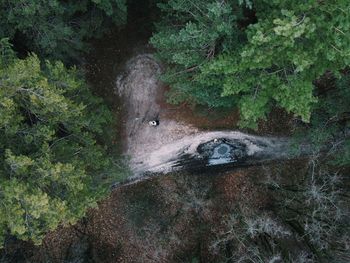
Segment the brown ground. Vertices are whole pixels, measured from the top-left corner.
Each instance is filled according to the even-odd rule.
[[[129,262],[191,262],[195,257],[202,262],[216,262],[216,258],[210,252],[210,247],[216,236],[225,217],[238,202],[250,203],[257,207],[263,206],[268,200],[261,199],[261,195],[250,179],[249,175],[259,173],[260,168],[250,168],[235,172],[227,173],[220,176],[204,175],[190,175],[182,174],[166,176],[115,190],[108,199],[100,203],[98,208],[90,210],[87,217],[75,226],[65,228],[61,228],[47,235],[41,247],[35,248],[26,243],[26,253],[22,253],[13,248],[12,255],[18,255],[12,262],[64,262]],[[259,197],[259,202],[251,202]]]
[[[170,88],[165,86],[163,90],[158,96],[157,101],[162,109],[161,118],[169,119],[173,119],[180,123],[182,122],[196,127],[203,130],[218,130],[227,129],[231,130],[236,127],[239,119],[239,114],[237,110],[226,110],[223,112],[218,110],[210,109],[203,107],[192,105],[188,103],[184,103],[180,105],[174,105],[167,103],[166,98],[166,94]]]
[[[120,263],[157,262],[197,262],[192,260],[196,259],[200,262],[217,262],[222,258],[212,253],[210,248],[222,226],[222,222],[237,204],[254,209],[258,209],[268,205],[268,199],[254,181],[264,170],[260,167],[251,167],[228,173],[211,175],[176,174],[152,179],[136,184],[114,190],[108,199],[101,202],[97,208],[89,211],[88,215],[75,226],[61,228],[47,235],[42,246],[36,248],[27,243],[9,245],[2,262],[99,262],[103,263],[116,262]],[[186,104],[176,106],[166,103],[163,93],[156,99],[161,108],[160,118],[170,118],[180,122],[193,125],[203,130],[222,129],[231,129],[237,125],[238,113],[234,111],[224,113],[211,110],[200,109]],[[293,124],[291,117],[279,110],[274,110],[268,122],[260,122],[258,134],[280,135],[290,131]]]
[[[209,109],[203,106],[193,105],[189,103],[183,103],[180,105],[173,105],[166,102],[166,95],[169,90],[169,87],[164,87],[162,92],[158,94],[157,103],[162,107],[161,118],[169,119],[173,119],[181,123],[185,123],[189,125],[192,125],[202,130],[235,130],[239,129],[238,123],[239,121],[239,111],[236,109]],[[260,121],[258,127],[258,131],[240,129],[241,131],[245,131],[254,134],[266,136],[286,136],[291,135],[297,121],[292,115],[287,113],[282,109],[274,108],[268,116],[268,121]]]
[[[290,161],[266,167],[252,167],[218,175],[201,175],[177,174],[156,178],[136,184],[114,190],[108,199],[102,201],[96,209],[91,209],[87,217],[74,226],[59,229],[47,235],[42,246],[36,248],[27,243],[6,248],[9,256],[7,260],[2,262],[50,262],[54,263],[69,262],[134,263],[143,262],[147,263],[208,262],[222,262],[222,255],[213,253],[211,247],[217,238],[218,233],[222,232],[224,228],[224,221],[227,217],[237,206],[254,211],[264,209],[269,205],[270,201],[263,187],[259,186],[259,178],[263,178],[267,171],[274,173],[281,169],[288,172],[287,177],[292,176],[295,171],[304,162],[296,161]]]
[[[210,246],[221,228],[223,220],[238,203],[257,208],[265,206],[268,202],[261,189],[254,184],[254,178],[263,172],[260,166],[218,175],[194,175],[184,174],[170,175],[145,181],[138,184],[114,190],[108,198],[100,203],[98,208],[90,210],[87,216],[74,226],[62,227],[47,235],[42,246],[35,247],[29,243],[9,240],[8,245],[0,256],[0,262],[51,262],[55,263],[70,262],[99,262],[103,263],[116,262],[162,262],[197,262],[215,262],[221,259],[210,253]],[[117,103],[117,96],[111,95],[115,82],[115,77],[120,70],[120,65],[133,55],[141,51],[150,51],[144,48],[150,34],[143,30],[145,35],[140,38],[139,24],[131,25],[122,32],[112,32],[110,36],[94,43],[94,51],[86,66],[90,80],[95,92],[107,101],[120,120],[121,109]],[[162,109],[160,117],[186,123],[204,130],[225,129],[231,130],[237,128],[239,116],[237,111],[223,111],[210,110],[186,104],[176,106],[166,103],[164,95],[165,89],[157,100]],[[292,118],[281,111],[275,110],[268,122],[261,122],[258,134],[286,135],[293,125]],[[143,48],[130,48],[130,43]]]

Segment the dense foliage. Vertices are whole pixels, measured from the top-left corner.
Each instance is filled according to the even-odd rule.
[[[110,185],[110,180],[121,176],[122,172],[106,154],[106,149],[95,142],[103,132],[102,128],[111,122],[111,114],[98,98],[94,98],[76,69],[68,69],[60,62],[52,63],[48,61],[42,64],[37,56],[33,54],[22,60],[16,58],[6,39],[2,39],[0,49],[0,194],[0,247],[8,233],[20,239],[33,241],[39,243],[47,231],[55,229],[58,225],[72,223],[83,216],[88,208],[93,206],[106,190],[106,184]]]
[[[0,38],[8,37],[12,40],[19,42],[18,45],[35,52],[41,56],[67,60],[73,57],[76,59],[80,51],[86,48],[86,39],[93,37],[100,36],[108,27],[111,23],[119,25],[126,22],[126,0],[100,0],[66,1],[52,0],[48,1],[42,0],[0,0]]]
[[[213,249],[222,253],[230,245],[230,255],[228,259],[237,262],[243,261],[258,262],[287,262],[350,262],[349,238],[350,234],[350,211],[349,202],[350,178],[348,174],[350,166],[350,78],[348,72],[344,72],[339,81],[329,77],[321,80],[324,87],[320,87],[319,102],[313,110],[310,124],[299,128],[299,136],[295,137],[297,144],[307,156],[308,161],[305,166],[300,164],[291,169],[286,167],[283,163],[266,169],[266,178],[257,180],[262,180],[264,195],[269,197],[269,207],[265,207],[258,211],[246,206],[238,205],[225,222],[226,228],[219,236],[218,240],[213,243]]]
[[[242,126],[256,128],[258,120],[266,117],[273,107],[281,107],[308,123],[299,125],[295,144],[302,147],[296,151],[307,155],[308,165],[288,172],[282,164],[281,171],[268,171],[267,179],[263,181],[264,194],[269,198],[269,207],[263,207],[256,211],[247,204],[234,210],[225,223],[226,227],[213,244],[213,250],[229,262],[350,262],[349,240],[350,230],[349,220],[350,212],[349,206],[350,128],[350,81],[348,69],[350,62],[350,2],[344,0],[322,1],[310,0],[304,1],[264,0],[248,1],[226,0],[222,1],[208,0],[199,3],[191,1],[171,0],[159,5],[163,13],[163,19],[158,25],[158,30],[150,41],[158,50],[158,57],[167,64],[168,69],[162,77],[170,86],[169,100],[174,103],[189,101],[214,107],[239,107]]]
[[[236,105],[240,108],[242,126],[255,127],[258,120],[266,117],[272,107],[276,105],[300,117],[304,121],[309,122],[312,107],[316,100],[313,82],[327,71],[331,71],[336,75],[350,63],[350,3],[345,0],[323,1],[310,0],[301,2],[280,0],[274,1],[243,1],[229,0],[223,1],[209,0],[203,1],[199,4],[192,1],[171,0],[160,6],[164,13],[164,23],[159,24],[158,31],[150,41],[159,50],[158,54],[162,60],[168,63],[170,68],[163,78],[172,86],[171,100],[175,102],[191,99],[198,103],[214,106],[231,106]]]
[[[163,79],[171,85],[169,100],[174,103],[188,101],[213,107],[236,107],[240,109],[242,126],[255,128],[258,120],[266,117],[274,106],[281,107],[309,124],[300,124],[297,145],[303,145],[303,152],[307,153],[309,164],[292,175],[270,173],[263,183],[264,194],[269,198],[269,207],[256,211],[247,205],[237,208],[223,225],[227,228],[212,246],[226,256],[231,250],[228,260],[241,262],[350,262],[349,190],[350,144],[350,80],[348,67],[350,63],[350,2],[346,0],[321,1],[317,0],[205,0],[201,1],[169,0],[158,3],[163,15],[150,42],[158,49],[158,57],[168,65]],[[69,69],[61,62],[53,62],[58,58],[66,62],[73,62],[87,46],[87,40],[100,35],[112,24],[119,25],[126,21],[126,0],[49,0],[0,0],[0,226],[0,247],[10,235],[39,244],[46,233],[58,226],[74,223],[106,193],[111,181],[121,177],[125,172],[108,153],[107,147],[102,143],[104,128],[111,124],[111,114],[101,100],[93,96],[80,72],[75,68]],[[26,51],[18,59],[9,42],[14,43],[17,49]],[[143,217],[144,206],[136,211]]]
[[[175,0],[171,0],[159,5],[164,14],[161,21],[157,26],[159,32],[152,37],[151,42],[158,50],[158,55],[161,59],[170,64],[164,77],[165,80],[170,83],[172,88],[170,101],[176,103],[185,100],[193,100],[197,103],[204,104],[211,106],[232,106],[236,102],[231,98],[221,98],[221,92],[222,88],[219,85],[208,83],[203,87],[196,79],[201,71],[200,67],[206,64],[220,52],[228,52],[230,47],[237,45],[244,37],[243,33],[238,29],[237,20],[243,18],[242,8],[234,1],[217,1],[207,0],[198,2]]]
[[[320,157],[322,154],[327,153],[328,162],[337,167],[350,166],[350,96],[350,76],[349,72],[344,72],[339,80],[334,78],[323,80],[326,84],[323,91],[319,95],[319,100],[318,104],[314,106],[310,124],[303,127],[300,127],[295,135],[296,145],[303,145],[308,144],[309,151],[311,151],[313,156]]]

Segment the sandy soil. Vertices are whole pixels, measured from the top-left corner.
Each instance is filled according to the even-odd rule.
[[[198,155],[197,149],[199,145],[222,138],[230,140],[238,140],[247,146],[247,156],[261,156],[263,153],[271,159],[286,158],[286,150],[287,140],[283,138],[261,137],[250,135],[235,131],[201,131],[197,128],[187,123],[180,122],[178,119],[172,117],[167,110],[163,108],[159,99],[159,94],[163,94],[164,86],[159,79],[159,76],[162,71],[161,67],[150,54],[141,54],[129,60],[126,64],[124,72],[117,77],[116,84],[116,91],[125,103],[126,113],[124,126],[126,137],[125,148],[125,154],[130,157],[130,166],[135,176],[140,178],[145,172],[158,173],[167,173],[175,170],[174,165],[181,156],[185,155],[194,156]],[[160,125],[156,127],[149,126],[148,122],[155,119],[160,120]]]
[[[152,120],[159,119],[161,112],[161,108],[157,101],[157,94],[162,90],[162,84],[159,80],[159,75],[161,72],[161,67],[153,58],[149,53],[143,55],[139,55],[129,61],[126,66],[126,71],[122,74],[118,76],[116,84],[116,89],[120,96],[122,96],[127,110],[127,117],[125,121],[125,128],[127,137],[126,148],[126,154],[130,155],[133,159],[132,164],[136,162],[134,159],[141,155],[144,156],[163,145],[182,138],[183,136],[196,133],[199,129],[168,119],[161,119],[158,127],[153,127],[147,123]]]

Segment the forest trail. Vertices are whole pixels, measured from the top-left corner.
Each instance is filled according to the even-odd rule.
[[[124,127],[126,136],[125,155],[130,157],[130,167],[133,174],[131,181],[142,178],[147,174],[155,173],[162,174],[181,169],[228,164],[232,165],[261,163],[262,161],[288,158],[290,145],[287,138],[263,137],[250,135],[235,131],[201,131],[193,126],[167,118],[162,118],[162,109],[157,101],[157,97],[161,92],[163,85],[159,79],[162,68],[156,61],[151,54],[142,54],[134,57],[127,62],[124,72],[117,77],[116,84],[116,92],[123,98],[126,115]],[[148,122],[159,118],[160,122],[159,126],[151,127]]]

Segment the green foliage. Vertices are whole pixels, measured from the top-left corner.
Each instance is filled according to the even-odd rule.
[[[242,16],[242,8],[238,4],[243,1],[212,1],[203,1],[204,8],[200,8],[190,1],[169,1],[178,4],[161,8],[167,13],[166,21],[171,21],[171,27],[161,26],[151,41],[158,50],[161,58],[168,63],[170,68],[164,79],[171,84],[174,94],[184,94],[199,103],[204,103],[210,106],[237,105],[240,109],[242,126],[255,127],[258,120],[266,117],[272,106],[277,105],[298,116],[305,122],[309,122],[312,107],[317,101],[314,92],[313,82],[328,70],[336,74],[350,64],[350,3],[344,0],[324,1],[309,0],[304,2],[279,0],[273,1],[252,1],[257,23],[250,16],[251,24],[247,27],[242,26],[248,18]],[[188,63],[183,62],[186,55]],[[201,21],[211,21],[206,23]]]
[[[299,145],[307,143],[314,154],[318,154],[322,152],[326,152],[329,160],[332,164],[340,167],[343,166],[350,166],[350,103],[350,77],[349,73],[345,73],[339,80],[335,81],[334,86],[324,94],[319,96],[319,102],[313,110],[310,126],[305,129],[300,129],[296,136],[296,140]]]
[[[157,25],[159,32],[151,38],[151,43],[158,48],[158,56],[164,61],[171,65],[168,71],[164,76],[164,80],[172,85],[172,88],[170,101],[177,103],[186,100],[192,100],[200,104],[207,104],[210,106],[233,106],[232,98],[220,98],[221,87],[212,82],[207,84],[207,88],[203,88],[199,82],[194,80],[200,72],[200,66],[207,63],[220,52],[227,51],[230,47],[239,43],[241,35],[238,30],[236,20],[242,16],[241,10],[234,1],[217,1],[209,0],[196,2],[191,1],[172,0],[159,5],[164,14],[164,17],[161,23]]]
[[[290,223],[293,228],[303,236],[304,240],[313,251],[316,257],[323,259],[327,262],[348,262],[350,257],[348,243],[349,229],[349,211],[348,207],[349,199],[349,177],[347,173],[350,163],[350,77],[349,72],[343,72],[339,79],[335,79],[332,75],[328,74],[321,79],[322,86],[319,90],[319,102],[313,109],[310,124],[300,127],[296,139],[296,143],[306,149],[309,160],[309,167],[307,172],[302,172],[296,176],[297,181],[285,186],[281,176],[280,182],[271,184],[270,188],[276,190],[273,197],[278,205],[276,210],[280,216]]]
[[[25,44],[27,48],[45,57],[52,57],[56,59],[67,59],[73,57],[77,58],[79,51],[83,50],[87,45],[83,42],[88,38],[95,37],[101,35],[111,23],[122,25],[126,20],[126,0],[100,0],[66,1],[52,0],[48,1],[42,0],[0,0],[0,38],[7,37],[14,39],[15,35],[22,45]]]
[[[2,39],[0,51],[0,113],[0,237],[2,241],[7,233],[23,240],[31,240],[38,244],[46,232],[54,229],[60,224],[68,224],[73,223],[84,215],[87,208],[95,206],[97,201],[105,194],[108,185],[123,174],[120,168],[116,167],[113,160],[107,156],[105,147],[97,144],[98,135],[102,134],[104,126],[111,122],[111,114],[105,106],[101,104],[101,100],[92,96],[76,69],[66,69],[61,62],[51,63],[47,61],[42,66],[37,56],[33,54],[23,60],[15,58],[6,41]]]

